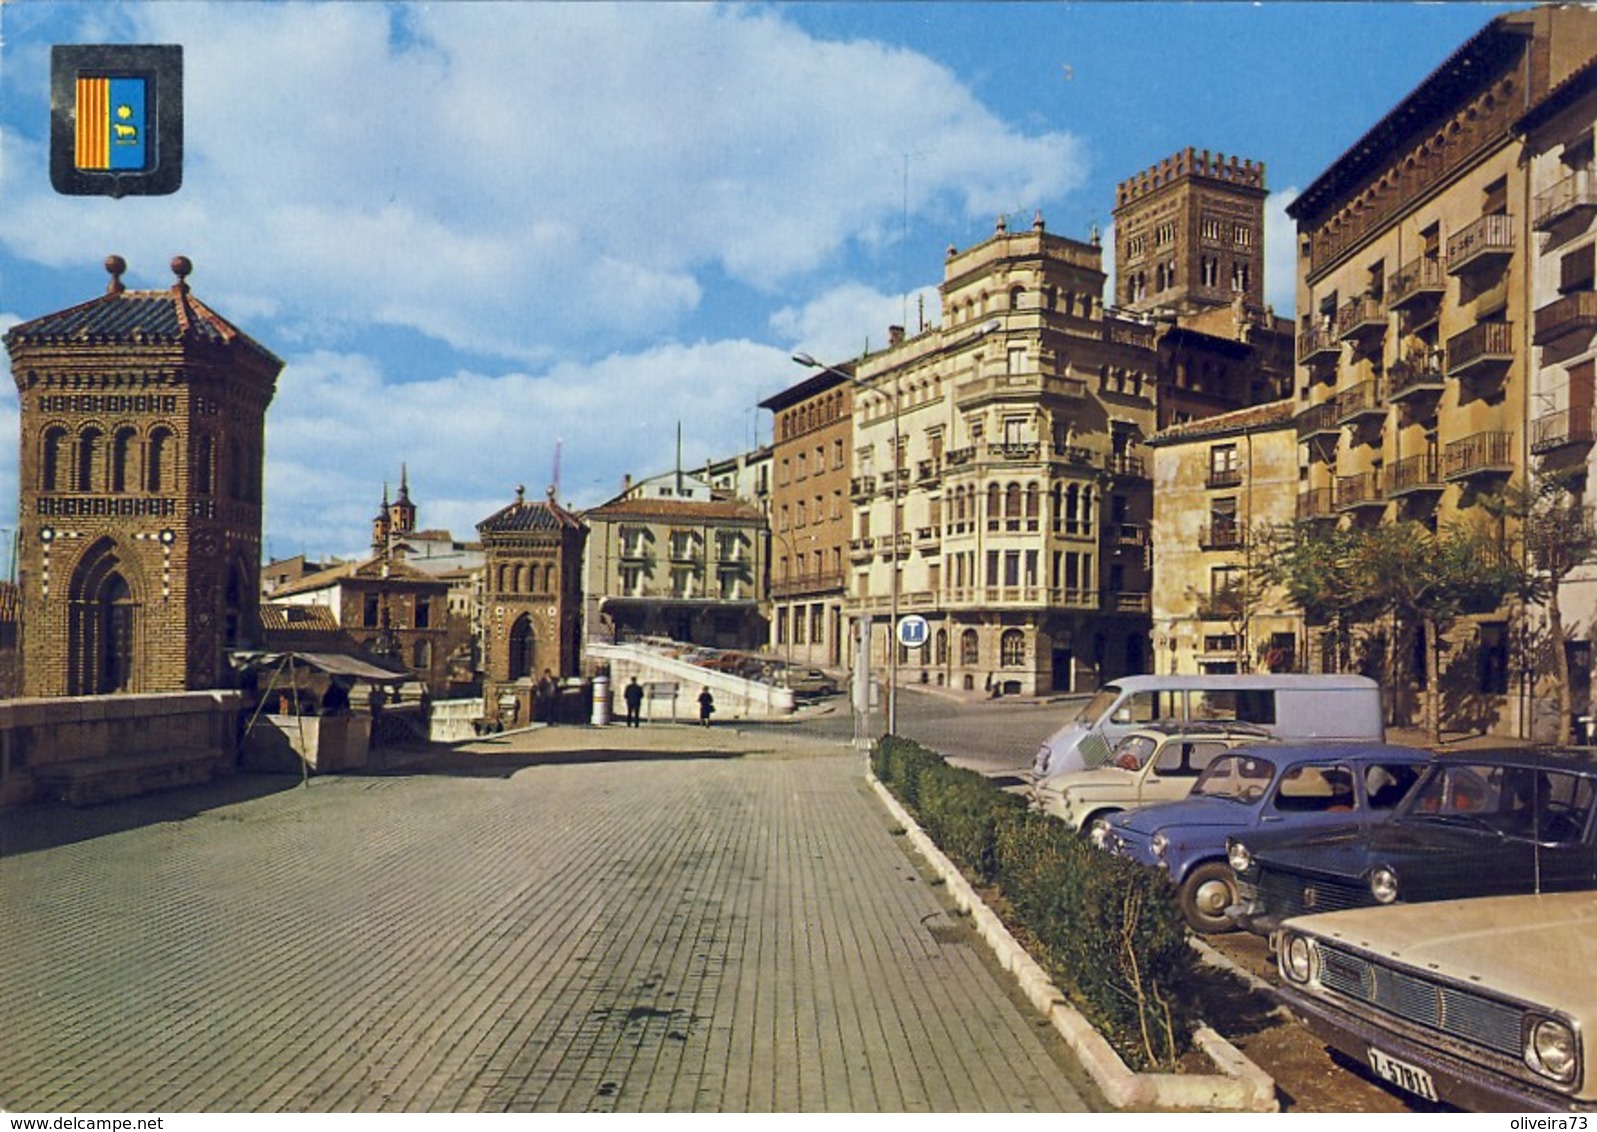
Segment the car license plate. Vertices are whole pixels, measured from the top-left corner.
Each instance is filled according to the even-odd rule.
[[[1439,1100],[1430,1074],[1423,1070],[1370,1046],[1368,1053],[1369,1060],[1373,1070],[1379,1077],[1408,1091],[1432,1101]]]

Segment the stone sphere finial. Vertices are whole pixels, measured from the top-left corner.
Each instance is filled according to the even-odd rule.
[[[111,294],[121,294],[125,289],[121,279],[127,268],[126,260],[121,256],[116,254],[107,255],[104,264],[105,268],[112,278],[107,287],[107,292]]]
[[[188,257],[180,255],[173,258],[170,265],[173,272],[176,277],[175,289],[182,291],[187,291],[186,277],[193,271],[193,263]]]

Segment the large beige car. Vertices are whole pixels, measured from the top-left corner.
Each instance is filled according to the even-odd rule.
[[[1588,1038],[1597,1027],[1597,891],[1495,897],[1347,910],[1288,919],[1274,941],[1288,1007],[1320,1038],[1391,1084],[1423,1098],[1479,1112],[1588,1111],[1597,1108],[1597,1057]]]
[[[1242,723],[1152,723],[1127,733],[1109,752],[1103,766],[1051,776],[1035,784],[1034,805],[1080,831],[1089,831],[1095,820],[1115,813],[1185,798],[1201,771],[1217,756],[1237,746],[1271,741],[1271,736],[1262,728]]]

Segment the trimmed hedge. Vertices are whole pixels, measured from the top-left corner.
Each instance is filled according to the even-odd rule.
[[[872,766],[877,778],[902,802],[932,839],[974,882],[998,888],[1032,945],[1037,961],[1115,1046],[1133,1069],[1172,1068],[1189,1049],[1196,1020],[1195,1004],[1183,995],[1197,963],[1167,877],[1156,870],[1095,850],[1056,818],[1029,810],[1021,797],[1002,791],[977,772],[950,766],[941,756],[909,740],[885,735],[872,748]]]

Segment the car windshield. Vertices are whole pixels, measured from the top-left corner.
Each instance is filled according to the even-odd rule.
[[[1487,827],[1509,837],[1558,842],[1577,841],[1583,837],[1597,791],[1591,777],[1545,768],[1451,762],[1433,767],[1414,792],[1406,816],[1416,819],[1457,821]]]
[[[1255,754],[1235,752],[1216,759],[1207,766],[1197,779],[1191,792],[1192,797],[1212,797],[1252,803],[1263,797],[1275,773],[1275,764],[1269,759]]]
[[[1107,685],[1097,691],[1073,718],[1073,722],[1092,724],[1097,722],[1121,696],[1121,689],[1114,685]]]

